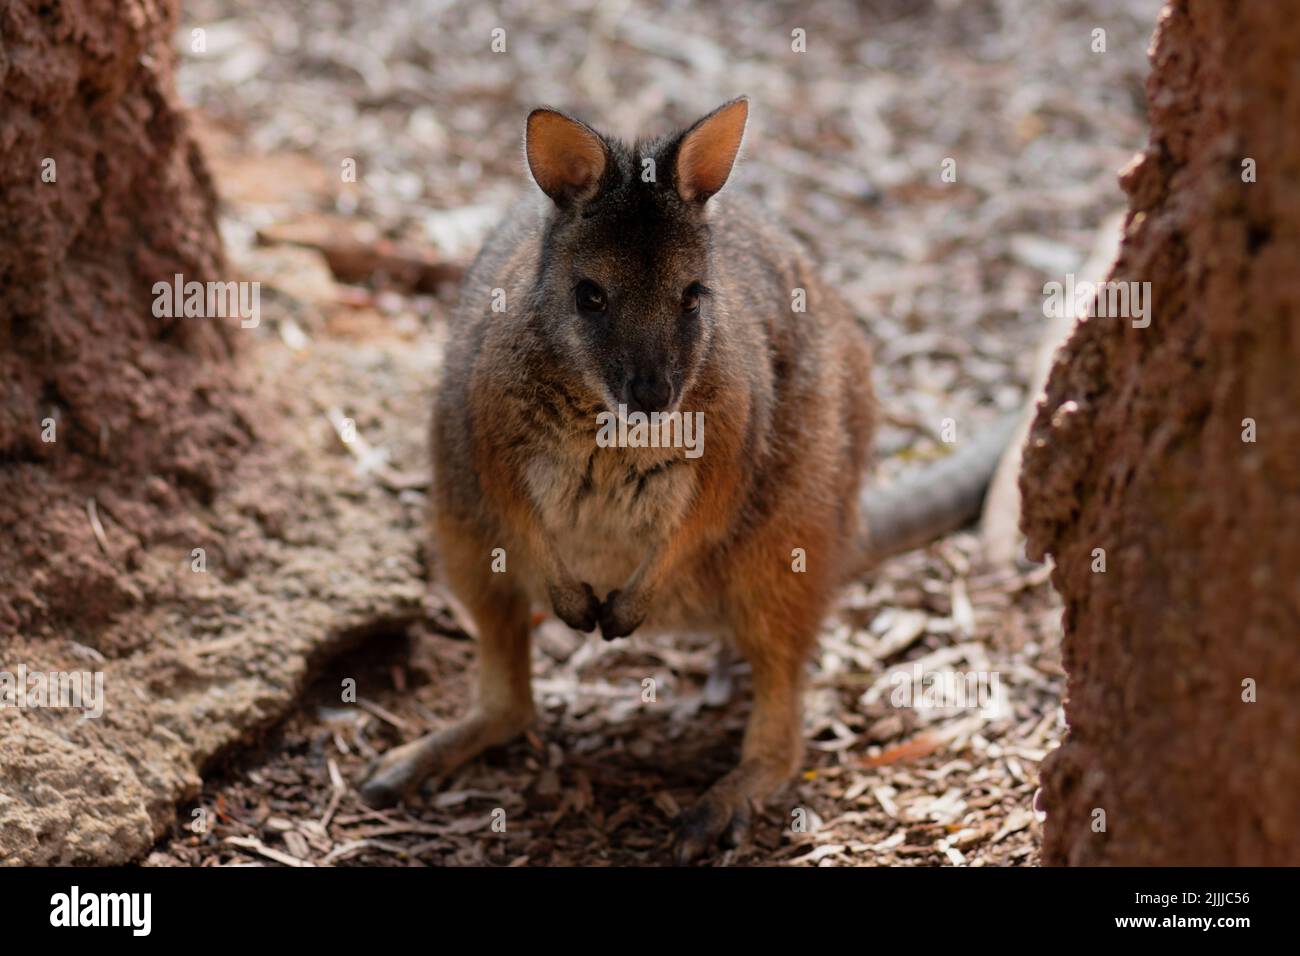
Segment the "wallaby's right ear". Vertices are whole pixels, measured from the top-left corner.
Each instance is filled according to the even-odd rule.
[[[525,150],[530,170],[539,187],[560,206],[590,198],[597,191],[608,161],[607,147],[598,134],[582,123],[551,109],[538,109],[531,112],[526,123]]]

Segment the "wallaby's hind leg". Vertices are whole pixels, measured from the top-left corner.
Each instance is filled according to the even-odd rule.
[[[716,782],[678,821],[673,857],[679,865],[689,863],[710,852],[718,842],[737,847],[749,831],[754,809],[794,774],[803,753],[801,695],[804,660],[815,639],[806,621],[796,629],[783,633],[781,629],[795,627],[785,621],[759,618],[736,627],[737,645],[752,665],[754,702],[744,737],[740,765]]]
[[[530,668],[530,613],[527,599],[520,592],[476,583],[458,589],[478,630],[478,696],[470,713],[460,721],[387,752],[372,767],[359,792],[364,802],[374,808],[393,806],[430,776],[446,774],[491,747],[505,743],[522,732],[534,716]],[[447,568],[486,567],[481,555],[473,564],[449,564]]]

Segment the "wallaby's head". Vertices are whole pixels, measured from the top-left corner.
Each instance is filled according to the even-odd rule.
[[[748,110],[746,98],[731,101],[676,135],[628,145],[604,136],[579,121],[547,108],[533,111],[528,118],[525,139],[527,161],[537,185],[550,198],[534,304],[545,327],[544,332],[580,380],[613,411],[622,403],[631,411],[670,411],[690,388],[708,350],[717,316],[711,306],[710,275],[717,268],[711,257],[708,202],[725,184],[739,152]]]

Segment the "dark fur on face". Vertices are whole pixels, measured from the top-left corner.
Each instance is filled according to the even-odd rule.
[[[708,352],[715,316],[710,302],[711,246],[706,201],[712,192],[688,189],[677,166],[682,146],[699,125],[677,135],[626,145],[564,117],[589,150],[590,167],[569,177],[570,169],[561,170],[560,184],[537,154],[549,147],[545,141],[528,143],[529,159],[540,187],[555,201],[544,228],[542,264],[531,299],[557,352],[574,363],[594,398],[613,409],[621,403],[631,411],[671,411],[680,406]]]

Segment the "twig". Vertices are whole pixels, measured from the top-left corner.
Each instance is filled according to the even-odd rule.
[[[267,846],[257,838],[235,837],[228,837],[223,841],[227,844],[237,846],[249,850],[283,865],[294,867],[313,867],[315,864]]]
[[[362,698],[358,698],[357,705],[372,715],[403,731],[412,731],[416,729],[409,722],[378,705]]]
[[[98,509],[94,497],[87,499],[87,512],[92,531],[101,549],[106,557],[112,558],[105,531],[98,514]]]
[[[347,792],[347,787],[335,761],[331,757],[327,763],[332,786],[332,793],[325,813],[320,822],[321,828],[327,830],[333,816],[343,796]]]
[[[338,407],[332,407],[325,412],[342,445],[357,460],[357,470],[362,474],[373,474],[388,490],[399,493],[406,490],[421,490],[429,485],[428,477],[397,472],[387,464],[387,450],[374,448],[354,427],[348,428],[349,421]]]

